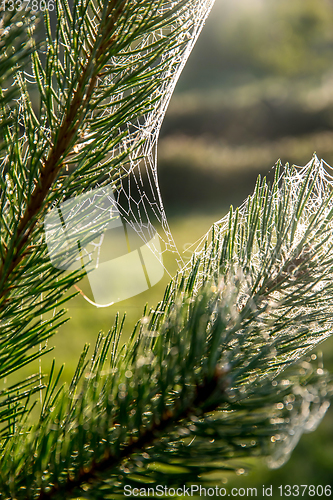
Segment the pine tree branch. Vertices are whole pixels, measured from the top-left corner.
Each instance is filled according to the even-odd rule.
[[[122,1],[112,16],[111,13],[119,1],[113,0],[108,4],[107,17],[111,15],[110,19],[103,25],[101,39],[96,41],[95,45],[91,50],[87,63],[81,75],[71,103],[64,117],[53,145],[45,162],[40,168],[40,179],[30,197],[25,212],[20,220],[9,249],[5,250],[3,260],[0,269],[0,280],[4,283],[9,275],[14,272],[26,254],[23,250],[30,239],[33,231],[38,221],[46,199],[63,165],[61,160],[70,148],[74,148],[73,142],[76,136],[97,82],[98,74],[100,70],[100,61],[103,57],[105,50],[110,48],[113,41],[111,34],[128,0]],[[0,293],[0,298],[5,297],[11,289],[4,287]],[[5,306],[7,302],[2,302],[0,309]],[[10,260],[10,266],[6,265],[6,260]]]
[[[150,445],[171,427],[180,424],[182,420],[187,419],[192,415],[198,417],[218,409],[225,394],[227,370],[216,367],[215,373],[213,378],[195,386],[194,391],[195,397],[184,406],[181,400],[176,400],[174,408],[166,410],[161,419],[154,419],[147,428],[141,433],[140,437],[130,438],[128,443],[123,447],[118,455],[113,455],[107,447],[104,451],[103,457],[99,462],[93,461],[91,465],[80,470],[76,478],[72,478],[68,477],[66,483],[60,485],[54,485],[50,491],[43,491],[36,500],[52,500],[56,494],[65,495],[73,492],[76,488],[80,488],[84,483],[91,482],[98,479],[99,474],[112,469],[120,465],[124,459],[129,459],[135,451],[144,451],[146,447]],[[212,404],[207,405],[207,402],[217,391],[219,392],[219,398]],[[113,425],[121,425],[120,423],[115,421]]]

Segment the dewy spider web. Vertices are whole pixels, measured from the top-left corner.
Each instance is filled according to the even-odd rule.
[[[333,234],[332,212],[333,208],[333,182],[332,169],[328,164],[314,156],[312,160],[304,167],[286,165],[274,192],[269,192],[267,204],[274,215],[270,219],[270,226],[265,228],[266,237],[261,240],[263,219],[266,215],[264,204],[260,205],[256,196],[263,196],[263,186],[246,199],[237,211],[232,211],[214,224],[211,230],[204,235],[193,252],[192,260],[184,266],[183,272],[187,272],[193,264],[193,260],[200,259],[201,264],[196,285],[198,292],[203,280],[211,279],[228,281],[229,272],[231,281],[236,277],[238,288],[235,308],[240,312],[249,298],[257,293],[265,276],[263,269],[268,269],[272,292],[268,291],[265,300],[270,301],[269,312],[278,306],[282,311],[284,298],[297,289],[298,279],[311,270],[311,277],[308,288],[304,289],[304,304],[300,302],[295,305],[295,314],[300,315],[300,310],[304,318],[311,317],[318,306],[313,300],[306,301],[307,294],[322,292],[322,307],[333,308],[329,294],[325,300],[325,288],[330,285],[330,275],[323,273],[323,269],[331,270],[330,264],[333,253],[332,239],[327,234]],[[295,350],[293,355],[296,360],[302,356],[311,348],[330,335],[330,331],[321,329],[321,311],[318,310],[317,319],[311,320],[311,330],[313,334],[307,340],[307,347]],[[231,254],[228,255],[226,267],[221,266],[222,253],[226,249],[225,240],[227,234],[233,234],[234,238]],[[247,235],[249,230],[257,232],[249,253]],[[258,210],[257,228],[250,228],[250,221],[254,214],[254,210]],[[298,325],[291,323],[289,328],[291,337],[297,331]],[[300,215],[296,214],[302,195],[304,203]],[[283,224],[279,226],[280,222],[279,213],[283,213]],[[309,261],[309,269],[300,267]],[[293,319],[294,312],[285,308]],[[280,282],[284,285],[281,290],[277,286]],[[316,224],[311,223],[316,215]]]
[[[264,183],[258,184],[253,194],[246,199],[237,212],[233,211],[215,223],[211,231],[206,234],[194,250],[192,259],[182,270],[187,274],[195,262],[200,262],[195,292],[198,294],[204,282],[215,283],[212,287],[219,293],[219,305],[225,311],[229,303],[230,327],[226,326],[223,347],[226,364],[232,366],[235,373],[243,355],[245,367],[251,357],[261,356],[266,357],[268,370],[261,375],[253,368],[252,375],[257,388],[269,380],[274,387],[279,383],[291,391],[279,404],[285,415],[272,413],[271,423],[281,427],[272,438],[269,448],[268,465],[272,468],[278,468],[286,462],[303,433],[316,429],[330,405],[331,386],[323,376],[324,372],[319,361],[317,370],[303,357],[313,348],[332,334],[333,328],[332,270],[333,252],[333,182],[332,167],[315,156],[305,167],[286,166],[271,189]],[[284,378],[280,379],[280,373],[297,362],[300,375],[294,385],[295,372],[284,371]],[[254,315],[252,321],[241,318],[244,307]],[[306,374],[313,377],[311,383],[304,384]],[[253,234],[253,245],[247,245]],[[236,334],[229,335],[235,325]]]
[[[132,119],[118,129],[122,139],[97,166],[102,170],[123,155],[127,155],[128,162],[122,169],[116,187],[114,182],[98,184],[89,192],[68,199],[60,205],[54,207],[45,217],[45,230],[49,256],[54,266],[61,269],[73,270],[85,265],[94,297],[94,303],[99,306],[106,306],[141,292],[158,282],[163,276],[165,269],[163,258],[165,252],[172,252],[180,268],[182,261],[169,228],[158,184],[157,167],[157,142],[162,122],[176,83],[215,0],[192,0],[187,2],[175,1],[161,1],[155,14],[162,19],[168,12],[178,9],[170,25],[150,31],[110,61],[112,72],[99,78],[98,87],[110,87],[128,71],[135,71],[142,59],[147,60],[154,55],[155,45],[170,40],[160,57],[145,68],[147,78],[142,80],[142,89],[149,79],[155,78],[154,71],[158,70],[159,85],[152,86],[147,111],[138,118]],[[122,112],[125,100],[130,98],[132,90],[123,89],[103,103],[103,110],[97,116],[99,121]],[[95,114],[91,114],[92,129],[82,132],[82,141],[74,150],[77,159],[82,160],[86,147],[91,147]],[[95,235],[94,241],[82,243],[86,239]],[[96,18],[89,20],[97,27]]]

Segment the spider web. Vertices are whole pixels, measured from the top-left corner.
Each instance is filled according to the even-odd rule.
[[[315,154],[313,159],[303,167],[286,165],[278,181],[279,186],[274,193],[270,193],[268,198],[272,212],[280,214],[279,210],[284,206],[283,216],[285,223],[284,227],[285,233],[278,248],[279,217],[271,218],[269,227],[265,229],[270,238],[263,243],[257,235],[249,255],[244,249],[247,243],[246,231],[248,230],[256,192],[249,196],[236,211],[231,212],[213,224],[212,228],[201,238],[193,250],[192,258],[183,268],[182,272],[187,273],[195,260],[200,259],[201,264],[196,283],[196,293],[198,293],[202,284],[208,278],[224,279],[220,270],[223,239],[228,232],[235,231],[232,258],[232,274],[236,274],[239,281],[235,307],[240,312],[253,292],[253,284],[262,282],[258,278],[269,261],[273,263],[270,268],[270,279],[287,283],[291,291],[297,287],[298,279],[302,274],[298,266],[309,259],[315,284],[310,290],[316,294],[323,289],[322,306],[332,308],[329,296],[323,292],[329,280],[320,274],[320,267],[314,264],[328,265],[333,252],[332,241],[326,236],[333,228],[331,213],[333,209],[332,191],[333,187],[333,169],[323,160],[319,160]],[[329,331],[322,328],[319,310],[318,320],[311,321],[312,336],[307,339],[307,347],[294,350],[294,354],[288,354],[288,359],[298,359],[319,342],[331,335]],[[285,296],[278,290],[268,293],[272,300],[272,308],[283,303]],[[308,306],[305,301],[304,306],[297,305],[297,316],[301,310],[305,318],[313,312],[315,305],[311,300]],[[264,207],[260,206],[258,213],[259,220],[258,233],[261,229],[261,222],[264,215]],[[299,204],[302,195],[304,203],[300,215],[296,215],[296,208]],[[288,329],[291,337],[296,334],[298,327],[292,324]],[[315,214],[320,214],[316,225],[311,225]],[[306,199],[306,192],[310,193]]]
[[[157,166],[157,143],[162,122],[177,81],[213,5],[214,0],[191,0],[183,4],[179,1],[161,2],[156,14],[161,18],[177,7],[178,11],[171,25],[151,31],[131,45],[131,50],[125,50],[111,60],[112,73],[100,78],[97,87],[111,87],[116,79],[121,79],[129,68],[134,72],[141,59],[148,60],[154,53],[155,45],[168,38],[171,42],[168,48],[146,68],[147,80],[158,67],[160,84],[154,87],[149,98],[149,110],[138,118],[130,120],[118,130],[122,139],[96,167],[105,171],[121,157],[127,156],[127,163],[122,165],[117,183],[110,172],[109,182],[103,181],[101,185],[96,184],[90,192],[68,199],[60,205],[55,206],[46,217],[44,224],[49,255],[53,265],[61,269],[74,270],[83,265],[88,272],[88,276],[95,300],[84,298],[98,306],[106,306],[145,290],[159,281],[166,270],[164,254],[170,251],[180,269],[183,264],[169,227],[158,183]],[[107,118],[123,111],[124,100],[131,97],[132,90],[126,89],[112,95],[104,105],[103,112],[99,114],[98,119]],[[88,130],[83,133],[81,141],[74,150],[80,157],[93,140],[93,132]],[[98,21],[93,17],[90,22],[97,28]],[[122,286],[122,291],[117,290]]]
[[[249,359],[263,349],[270,348],[270,357],[267,361],[268,370],[259,376],[254,370],[253,377],[257,385],[269,377],[274,385],[291,386],[291,393],[283,399],[280,405],[289,411],[275,409],[270,422],[278,427],[269,447],[268,466],[273,469],[282,466],[288,459],[303,433],[313,431],[323,418],[330,404],[329,400],[332,387],[327,382],[320,361],[317,370],[306,359],[299,364],[300,374],[319,374],[306,387],[299,383],[293,386],[292,380],[277,378],[288,365],[299,361],[317,345],[330,336],[333,330],[332,311],[331,264],[333,251],[332,240],[333,224],[332,219],[333,201],[332,196],[333,184],[332,167],[315,155],[305,167],[287,165],[281,175],[275,192],[271,192],[266,201],[276,216],[271,218],[270,224],[265,230],[269,235],[268,242],[264,245],[258,234],[250,256],[244,249],[250,236],[250,221],[254,220],[256,192],[245,200],[236,213],[232,211],[214,224],[193,249],[192,259],[184,267],[182,272],[187,274],[195,261],[200,263],[195,293],[199,293],[202,284],[207,280],[215,282],[220,294],[221,309],[224,304],[232,301],[230,308],[230,318],[241,324],[240,313],[253,299],[255,283],[259,285],[264,281],[259,279],[270,257],[275,264],[270,269],[270,279],[272,284],[285,283],[285,289],[272,286],[272,291],[262,295],[264,307],[261,311],[253,306],[258,315],[253,327],[254,335],[237,325],[240,338],[244,335],[241,344],[233,335],[230,343],[226,342],[223,349],[227,353],[225,363],[237,364],[237,357],[246,348]],[[225,237],[229,233],[234,234],[233,252],[230,256],[230,267],[220,270],[222,254],[227,245]],[[264,217],[265,202],[259,205],[259,229],[251,228],[253,232],[261,233],[260,224]],[[297,280],[305,272],[311,273],[307,286]],[[281,353],[278,346],[294,342],[292,348]],[[279,227],[284,229],[281,247],[277,247]],[[286,225],[279,226],[282,216]],[[288,299],[294,295],[294,302],[288,303]],[[300,336],[306,332],[306,340]],[[304,203],[300,212],[300,201]],[[302,269],[306,262],[310,265]]]

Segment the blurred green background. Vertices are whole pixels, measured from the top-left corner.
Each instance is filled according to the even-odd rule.
[[[182,74],[171,102],[161,131],[158,165],[160,187],[172,232],[179,249],[189,255],[188,246],[209,230],[210,225],[225,214],[230,204],[237,205],[251,192],[258,174],[271,175],[271,169],[277,160],[303,165],[310,161],[314,152],[329,163],[333,163],[333,5],[332,0],[217,0],[213,10]],[[51,358],[55,357],[58,364],[65,362],[64,380],[70,378],[84,342],[94,343],[97,333],[101,330],[105,332],[112,326],[116,312],[127,313],[124,339],[139,317],[146,302],[152,307],[160,300],[169,278],[166,274],[162,281],[150,290],[107,309],[96,309],[79,296],[69,302],[69,315],[71,319],[49,343],[56,346],[53,353],[42,359],[42,368],[47,368]],[[329,410],[317,431],[303,437],[289,461],[280,469],[270,472],[262,461],[251,462],[252,471],[246,476],[229,476],[227,486],[246,487],[257,485],[260,497],[261,485],[275,485],[296,484],[333,484],[333,411]],[[333,371],[333,341],[328,341],[319,347],[323,351],[325,366]]]

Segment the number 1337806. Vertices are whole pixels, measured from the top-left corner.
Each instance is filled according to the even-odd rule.
[[[293,496],[293,497],[297,496],[316,497],[316,498],[321,497],[330,497],[332,493],[331,485],[316,485],[318,486],[312,485],[285,485],[278,487],[280,496],[286,497]]]
[[[0,11],[24,11],[22,10],[29,11],[27,10],[36,12],[48,10],[49,11],[55,11],[55,0],[23,0],[25,1],[19,0],[0,0]]]

